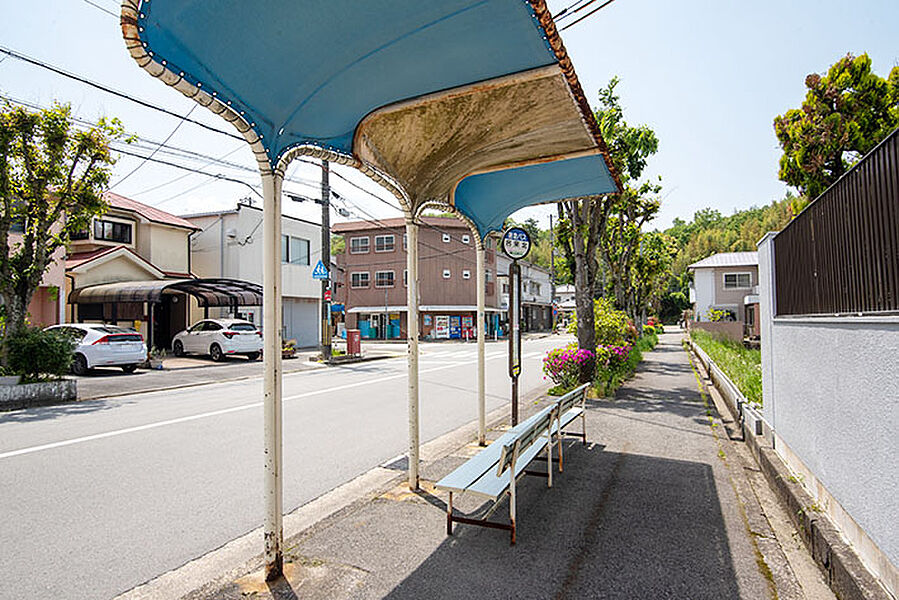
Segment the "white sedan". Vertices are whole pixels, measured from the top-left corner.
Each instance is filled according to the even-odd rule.
[[[71,369],[74,374],[83,375],[93,368],[101,366],[118,366],[126,373],[131,373],[141,364],[147,360],[147,348],[142,335],[136,331],[112,325],[98,324],[67,323],[46,328],[47,331],[60,332],[68,336],[77,343]]]
[[[176,356],[182,356],[188,353],[207,354],[215,361],[221,361],[227,355],[243,354],[250,360],[255,360],[260,356],[262,349],[262,334],[253,323],[244,320],[228,319],[206,319],[198,322],[188,329],[177,334],[173,339],[172,350]]]

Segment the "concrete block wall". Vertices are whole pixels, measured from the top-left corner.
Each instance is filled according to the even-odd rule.
[[[820,506],[831,517],[867,565],[895,597],[899,590],[899,432],[899,317],[777,317],[774,285],[773,236],[769,234],[759,242],[760,306],[764,414],[775,449]]]

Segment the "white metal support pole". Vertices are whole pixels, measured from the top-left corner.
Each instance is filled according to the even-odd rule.
[[[407,214],[405,223],[407,236],[407,279],[408,283],[407,294],[408,373],[409,449],[408,480],[410,489],[414,491],[419,489],[419,352],[418,344],[419,330],[418,291],[418,226],[415,222],[414,216]]]
[[[482,446],[486,445],[485,373],[485,262],[486,249],[482,239],[478,244],[476,249],[477,305],[477,331],[478,357],[477,361],[478,365],[478,443]]]
[[[282,356],[281,352],[282,338],[281,260],[280,253],[281,223],[281,188],[284,174],[277,171],[262,176],[264,202],[263,207],[263,296],[264,416],[264,479],[265,509],[264,534],[265,572],[267,580],[277,579],[282,573],[283,562],[282,551],[283,539],[282,516]]]

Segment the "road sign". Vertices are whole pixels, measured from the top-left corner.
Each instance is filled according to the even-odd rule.
[[[313,270],[312,275],[313,279],[325,280],[329,278],[329,271],[321,260],[319,260]]]
[[[512,227],[505,231],[502,238],[502,246],[505,253],[510,259],[517,260],[523,258],[528,254],[531,246],[530,238],[527,231],[519,227]]]
[[[323,301],[330,302],[331,300],[331,291],[329,290],[325,290],[323,299],[325,300]]]

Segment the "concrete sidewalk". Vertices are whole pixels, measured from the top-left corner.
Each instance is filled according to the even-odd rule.
[[[470,428],[452,442],[423,453],[423,492],[412,493],[404,486],[402,471],[382,468],[369,475],[376,486],[329,515],[309,525],[286,542],[286,578],[270,583],[263,582],[260,557],[231,570],[184,597],[194,600],[261,598],[632,598],[747,599],[820,597],[803,594],[788,563],[775,552],[760,553],[751,522],[756,516],[740,496],[743,469],[728,464],[729,444],[714,410],[699,393],[697,380],[677,334],[665,334],[655,352],[647,353],[636,377],[612,399],[588,402],[588,444],[572,443],[565,448],[565,472],[554,478],[553,488],[547,490],[545,478],[525,478],[519,485],[517,546],[510,547],[507,532],[457,524],[452,538],[445,535],[445,493],[434,494],[432,484],[477,451]],[[177,589],[151,583],[124,596],[131,598],[161,597],[160,591]],[[467,513],[485,509],[479,500],[463,496],[455,506]],[[492,519],[507,520],[509,511],[504,500]],[[178,580],[178,571],[162,577],[170,584]],[[529,412],[540,407],[539,403],[528,403]],[[502,427],[493,428],[492,437],[500,435]]]

